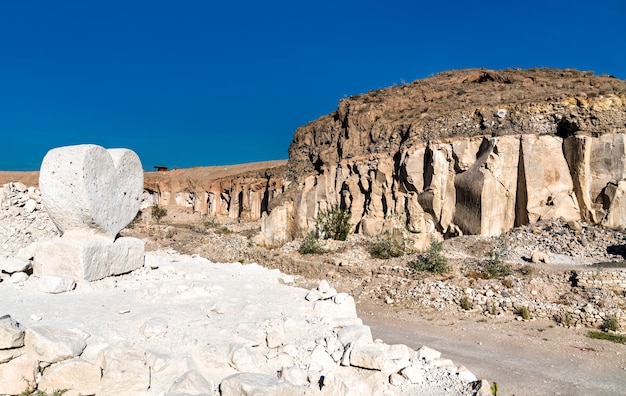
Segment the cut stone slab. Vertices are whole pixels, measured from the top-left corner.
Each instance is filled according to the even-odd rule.
[[[101,368],[94,364],[78,358],[57,363],[47,368],[46,368],[38,385],[38,389],[51,393],[59,389],[69,389],[64,395],[70,396],[85,395],[92,395],[96,393],[102,374]]]
[[[70,238],[66,235],[60,238],[38,242],[35,258],[34,275],[41,277],[45,275],[54,275],[70,277],[79,280],[95,281],[113,275],[128,273],[143,266],[144,262],[145,247],[144,242],[136,238],[122,237],[112,242],[104,238]]]
[[[86,343],[82,336],[76,333],[66,330],[49,326],[30,327],[25,332],[24,344],[29,354],[38,360],[44,362],[53,363],[79,356],[86,347]]]
[[[10,315],[7,315],[0,317],[0,350],[5,349],[18,348],[24,346],[24,341],[25,331],[20,327],[19,323],[12,319]]]
[[[143,169],[139,158],[133,151],[126,149],[106,149],[96,145],[87,144],[56,148],[49,151],[44,157],[40,170],[39,184],[43,203],[47,212],[59,230],[64,233],[74,230],[85,230],[105,236],[112,242],[120,231],[134,219],[140,207],[143,193]]]

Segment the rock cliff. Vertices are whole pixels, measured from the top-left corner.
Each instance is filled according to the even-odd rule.
[[[227,166],[200,167],[162,172],[147,172],[144,176],[145,202],[167,206],[172,205],[190,208],[194,211],[213,216],[217,215],[228,216],[234,219],[240,219],[245,221],[258,220],[263,212],[267,211],[269,201],[282,192],[285,161],[269,161],[264,162]]]
[[[275,230],[292,230],[291,235],[311,227],[318,210],[336,202],[350,212],[355,232],[374,235],[386,230],[410,236],[416,248],[424,247],[433,233],[449,236],[464,234],[496,235],[513,227],[545,219],[584,220],[620,230],[626,224],[625,187],[626,82],[611,76],[596,76],[589,72],[550,69],[502,70],[471,69],[441,73],[429,78],[340,100],[336,111],[299,128],[290,147],[285,177],[290,182],[289,189],[269,207],[280,214],[275,218],[293,223],[278,227],[271,214],[264,220],[263,230],[267,239],[276,244]]]

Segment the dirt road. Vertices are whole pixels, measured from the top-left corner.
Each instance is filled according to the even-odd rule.
[[[626,345],[587,338],[585,329],[567,329],[557,326],[551,321],[538,321],[520,322],[508,317],[497,319],[485,319],[478,315],[470,314],[453,316],[436,313],[425,314],[408,311],[396,311],[389,305],[361,305],[359,315],[372,329],[373,336],[389,344],[402,343],[414,348],[425,345],[438,350],[457,364],[467,366],[477,377],[497,382],[499,387],[498,395],[626,395]]]

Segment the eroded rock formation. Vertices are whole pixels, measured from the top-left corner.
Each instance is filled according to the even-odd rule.
[[[263,212],[267,212],[269,203],[276,195],[282,193],[283,185],[283,174],[286,161],[270,161],[266,162],[227,166],[202,167],[161,172],[150,172],[145,174],[145,190],[147,202],[166,206],[173,205],[190,208],[197,212],[213,216],[218,215],[227,216],[234,219],[249,220],[258,220]]]
[[[548,69],[491,71],[474,69],[441,73],[433,77],[341,100],[336,111],[298,129],[290,148],[285,178],[292,184],[272,206],[293,205],[293,233],[310,228],[320,207],[335,203],[350,211],[354,231],[374,236],[384,230],[407,230],[416,248],[424,247],[433,231],[448,236],[463,234],[496,235],[513,227],[546,219],[581,219],[619,229],[626,225],[624,198],[624,176],[626,116],[626,82],[610,76],[596,76],[588,72]],[[266,237],[276,242],[272,230],[279,227],[266,221],[263,230]]]

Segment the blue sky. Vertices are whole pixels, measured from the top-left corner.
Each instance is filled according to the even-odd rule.
[[[126,147],[138,152],[145,170],[160,165],[177,168],[229,164],[287,158],[287,150],[296,128],[334,110],[340,98],[418,79],[446,70],[475,67],[501,69],[509,67],[567,67],[626,78],[626,4],[623,0],[586,2],[574,0],[512,2],[496,1],[469,2],[371,1],[179,1],[51,1],[0,1],[0,170],[37,170],[48,149],[69,144],[94,143],[108,148]]]

